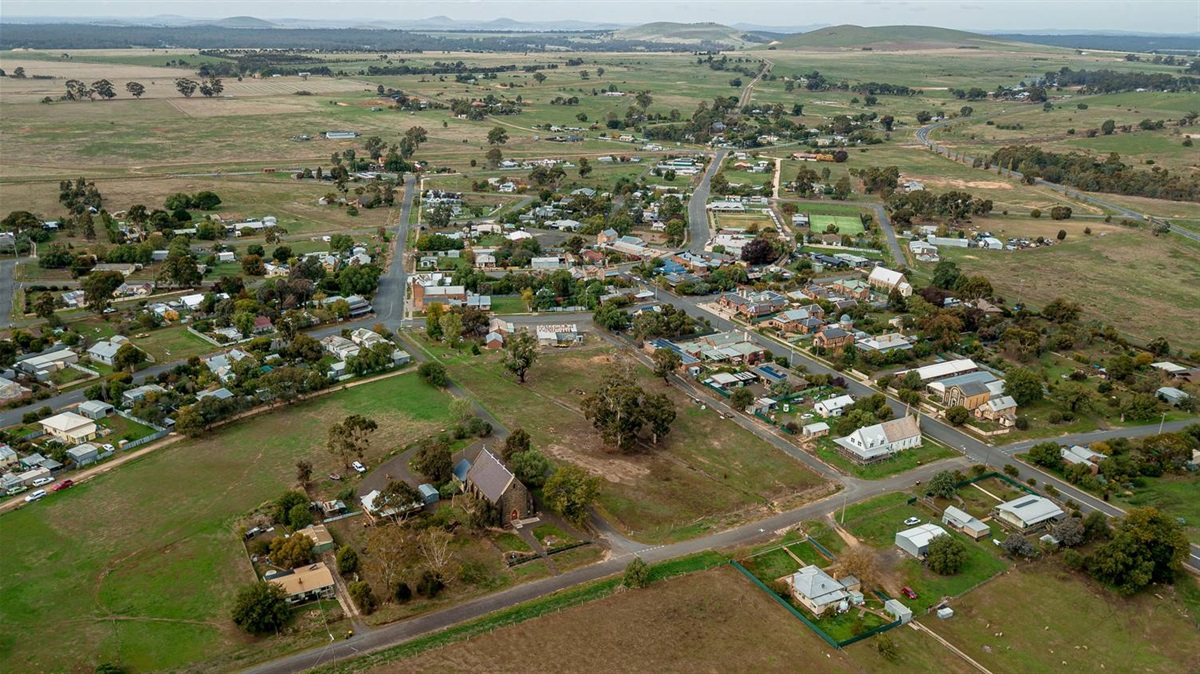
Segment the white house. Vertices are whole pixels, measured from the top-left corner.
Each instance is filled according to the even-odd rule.
[[[885,459],[905,449],[916,447],[922,443],[918,419],[915,415],[891,420],[883,423],[861,428],[847,436],[834,440],[846,456],[863,464]]]
[[[850,594],[842,584],[814,565],[809,565],[796,572],[787,578],[787,584],[791,587],[793,596],[815,615],[820,616],[831,606],[835,607],[842,602],[850,598]]]
[[[115,335],[109,340],[100,341],[87,350],[87,354],[92,360],[109,366],[113,366],[113,360],[117,352],[121,346],[128,342],[128,339],[120,335]]]
[[[1065,512],[1057,505],[1048,499],[1037,495],[1026,495],[1000,505],[995,508],[996,517],[1004,523],[1023,531],[1029,530],[1052,521],[1056,521],[1065,517]]]
[[[817,402],[814,406],[815,411],[819,414],[825,417],[837,417],[841,416],[844,409],[854,403],[854,399],[849,395],[840,395],[840,396]]]
[[[936,524],[928,523],[899,532],[895,536],[895,544],[905,552],[919,559],[927,555],[929,542],[937,536],[946,535],[946,531]]]
[[[873,269],[867,279],[867,283],[876,288],[886,292],[896,289],[905,297],[912,296],[913,288],[902,273],[898,272],[880,266]]]
[[[990,529],[986,524],[963,510],[951,505],[943,513],[942,522],[977,540],[984,538],[990,534]]]
[[[93,420],[72,412],[64,412],[45,419],[40,422],[43,429],[47,434],[67,445],[76,445],[90,440],[97,435],[97,427]]]

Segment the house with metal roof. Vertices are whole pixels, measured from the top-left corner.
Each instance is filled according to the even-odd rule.
[[[814,406],[815,411],[822,416],[827,417],[837,417],[841,416],[844,409],[854,403],[854,399],[849,395],[840,395],[826,400],[818,401]]]
[[[287,572],[271,576],[267,581],[282,588],[286,599],[289,604],[298,604],[321,599],[330,599],[334,597],[335,585],[332,573],[322,561],[314,564]]]
[[[972,359],[959,359],[950,361],[945,361],[917,368],[913,370],[907,370],[895,373],[901,377],[912,371],[916,371],[922,382],[929,382],[975,371],[979,369],[977,364]]]
[[[816,616],[820,616],[831,607],[835,607],[842,602],[849,599],[850,593],[844,588],[842,584],[814,565],[809,565],[789,576],[786,581],[791,588],[793,597]]]
[[[996,517],[1005,524],[1022,531],[1028,531],[1062,519],[1066,516],[1065,512],[1055,503],[1044,497],[1032,494],[1023,496],[997,506],[994,510]]]
[[[951,505],[943,512],[942,523],[947,525],[969,536],[976,541],[990,535],[990,528],[980,520],[955,506]]]
[[[948,407],[955,406],[961,406],[969,410],[973,410],[987,402],[992,396],[992,388],[988,385],[998,380],[996,376],[986,371],[976,371],[935,381],[927,385],[927,390],[939,398],[943,405]]]
[[[915,415],[892,420],[882,423],[860,428],[849,435],[834,440],[842,454],[859,463],[872,463],[886,459],[903,450],[916,447],[921,444],[921,436],[918,419]]]

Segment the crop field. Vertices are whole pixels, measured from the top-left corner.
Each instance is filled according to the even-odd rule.
[[[936,621],[929,626],[991,671],[1002,674],[1058,670],[1174,673],[1196,671],[1200,666],[1200,655],[1193,646],[1196,639],[1195,605],[1187,606],[1176,588],[1157,586],[1154,592],[1144,592],[1132,597],[1122,597],[1084,577],[1064,570],[1056,561],[1048,560],[1008,573],[954,601],[955,617],[944,622]]]
[[[657,542],[690,538],[707,532],[727,518],[738,519],[769,506],[806,500],[824,489],[822,480],[792,458],[734,424],[721,419],[712,409],[702,410],[674,387],[665,387],[641,366],[635,370],[647,390],[665,392],[675,403],[678,417],[661,444],[627,456],[606,449],[578,408],[578,402],[603,371],[619,359],[626,360],[611,347],[595,344],[562,351],[544,352],[523,387],[504,371],[496,355],[450,357],[447,362],[453,380],[465,387],[510,428],[521,427],[530,433],[535,445],[554,460],[572,462],[604,478],[598,505],[613,522],[634,539]]]
[[[0,660],[21,671],[68,671],[90,669],[99,661],[118,660],[139,671],[192,668],[204,660],[209,669],[229,669],[277,650],[315,643],[313,634],[257,644],[240,635],[226,616],[236,590],[254,578],[234,528],[236,519],[292,486],[296,459],[311,459],[319,476],[341,467],[324,448],[325,426],[349,413],[365,414],[379,422],[368,461],[441,427],[448,419],[444,396],[409,373],[364,385],[229,426],[203,439],[177,442],[65,492],[0,517],[0,533],[8,562],[0,567],[0,585],[6,589],[0,607],[0,621],[9,626],[0,640]],[[76,638],[51,649],[46,647],[67,624]]]
[[[991,251],[943,249],[943,257],[957,262],[965,271],[986,275],[1000,295],[1023,300],[1040,307],[1058,297],[1070,298],[1082,305],[1085,319],[1093,319],[1114,325],[1119,331],[1142,343],[1161,335],[1166,338],[1172,347],[1189,351],[1200,348],[1200,314],[1194,310],[1200,303],[1200,250],[1174,237],[1153,237],[1144,232],[1121,232],[1105,236],[1068,238],[1066,243],[1052,247],[995,254]],[[1147,316],[1156,317],[1153,322],[1146,321]],[[1049,278],[1042,274],[1051,269]]]
[[[801,662],[805,671],[823,674],[859,672],[969,671],[964,663],[928,637],[905,628],[888,633],[896,643],[899,657],[894,663],[881,658],[870,639],[838,652],[828,647],[820,638],[731,567],[722,567],[654,583],[646,588],[617,594],[411,657],[398,663],[366,670],[375,673],[395,671],[397,666],[410,671],[465,671],[482,668],[492,671],[559,671],[566,665],[573,671],[600,672],[644,670],[794,672]],[[554,653],[553,662],[531,660],[530,653]]]

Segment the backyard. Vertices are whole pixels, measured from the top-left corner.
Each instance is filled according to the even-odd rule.
[[[119,661],[138,671],[189,668],[204,660],[206,669],[230,669],[280,651],[315,642],[313,634],[255,642],[236,631],[227,616],[236,589],[254,579],[233,527],[235,519],[292,486],[297,459],[309,458],[319,476],[341,466],[324,448],[325,426],[352,412],[373,417],[379,424],[367,461],[439,428],[448,418],[444,396],[409,375],[402,375],[367,384],[235,424],[200,439],[180,441],[53,497],[0,517],[0,531],[10,563],[0,568],[0,586],[7,588],[0,609],[0,622],[10,626],[0,638],[0,659],[23,671],[66,671],[87,669],[104,660]],[[45,647],[68,624],[75,637],[58,649]]]

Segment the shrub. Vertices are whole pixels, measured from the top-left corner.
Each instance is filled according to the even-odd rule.
[[[358,570],[360,561],[357,550],[347,545],[339,549],[336,557],[338,572],[343,576],[354,573]]]
[[[940,575],[953,575],[958,573],[966,562],[966,546],[961,540],[949,535],[940,535],[935,537],[929,542],[926,557],[926,563],[931,570]]]
[[[413,594],[412,590],[407,583],[401,581],[397,581],[392,594],[396,601],[400,603],[404,603],[410,600]]]
[[[650,570],[648,565],[639,557],[635,557],[627,566],[624,572],[623,579],[623,584],[627,587],[635,589],[645,587],[649,581]]]
[[[371,614],[377,607],[378,603],[371,587],[366,581],[357,581],[348,586],[349,593],[356,606],[365,614]]]
[[[1085,560],[1082,554],[1073,549],[1066,549],[1062,555],[1062,563],[1069,569],[1075,571],[1079,571],[1083,569],[1085,564]]]
[[[1004,473],[1012,477],[1015,477],[1019,475],[1019,469],[1015,466],[1011,464],[1005,464],[1003,468]]]
[[[1041,217],[1041,210],[1036,208],[1035,208],[1030,211],[1030,215],[1031,217],[1036,219]]]
[[[1024,431],[1029,429],[1030,423],[1027,417],[1023,416],[1018,416],[1016,419],[1015,425],[1018,430]]]
[[[427,569],[423,572],[416,585],[416,593],[427,598],[433,598],[444,588],[444,584],[435,572]]]
[[[440,363],[434,362],[425,362],[420,365],[418,369],[418,373],[421,379],[427,383],[436,387],[443,388],[449,383],[448,375],[445,366]]]
[[[946,411],[946,418],[953,426],[960,426],[966,422],[970,417],[970,413],[964,406],[953,406]]]
[[[971,476],[976,478],[981,476],[988,471],[988,467],[982,464],[976,464],[971,467],[970,472]]]

